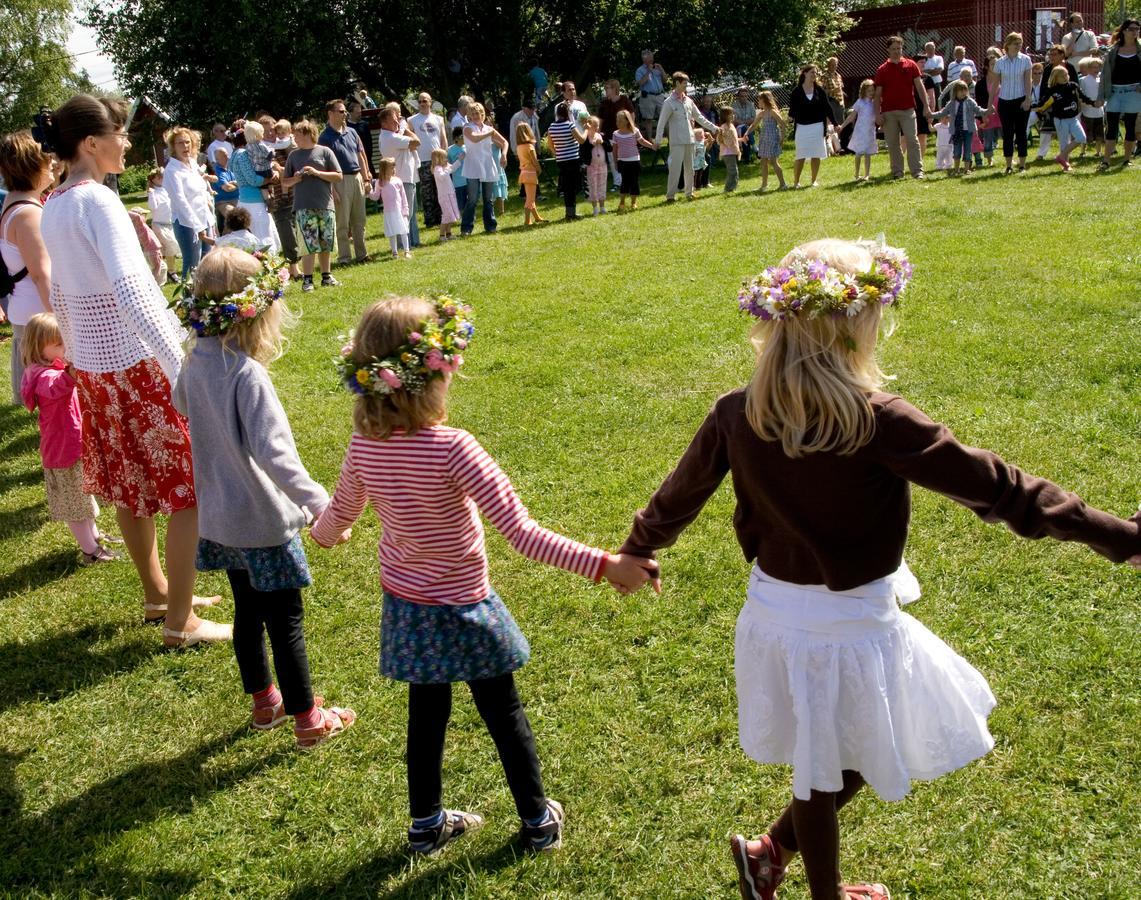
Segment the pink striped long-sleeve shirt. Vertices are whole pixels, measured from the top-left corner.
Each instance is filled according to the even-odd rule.
[[[352,435],[333,498],[312,529],[313,540],[328,548],[359,516],[369,502],[381,521],[382,533],[378,552],[383,590],[405,600],[428,604],[465,604],[483,601],[490,591],[481,512],[521,555],[599,581],[608,556],[606,552],[577,542],[539,526],[524,507],[506,475],[472,435],[459,429],[435,425],[408,436],[399,432],[383,441]]]

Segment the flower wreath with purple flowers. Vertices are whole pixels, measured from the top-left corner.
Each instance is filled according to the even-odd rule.
[[[759,275],[745,282],[738,296],[739,308],[764,321],[782,321],[801,316],[809,318],[825,315],[853,317],[871,304],[894,305],[912,276],[912,267],[904,250],[877,243],[868,247],[873,259],[872,267],[866,272],[853,274],[837,270],[824,261],[797,255],[785,266],[768,267]]]
[[[198,336],[221,336],[236,324],[254,319],[283,297],[289,276],[284,260],[279,256],[259,251],[246,251],[260,261],[261,270],[249,278],[247,285],[242,291],[219,298],[193,295],[188,281],[178,283],[169,305],[181,322]]]
[[[471,321],[471,307],[447,295],[440,295],[427,299],[436,307],[437,317],[425,321],[408,335],[408,340],[389,356],[359,364],[352,359],[355,345],[351,332],[335,362],[341,381],[348,390],[359,395],[387,395],[403,390],[413,394],[421,393],[430,380],[456,372],[464,362],[463,353],[469,346],[474,334],[474,326]]]

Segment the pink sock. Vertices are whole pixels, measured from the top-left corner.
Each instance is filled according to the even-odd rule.
[[[98,547],[98,533],[94,518],[80,521],[72,521],[67,523],[82,551],[89,555],[95,553]]]
[[[268,688],[253,694],[254,708],[259,709],[274,708],[282,702],[281,695],[275,684],[271,684]]]
[[[295,731],[318,728],[323,722],[323,715],[320,709],[314,705],[307,712],[299,714],[295,717]]]

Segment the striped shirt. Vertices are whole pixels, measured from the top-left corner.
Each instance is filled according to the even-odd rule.
[[[550,125],[547,131],[547,138],[555,155],[556,161],[561,162],[577,160],[579,156],[579,145],[572,134],[573,126],[569,121],[556,121]]]
[[[992,72],[998,75],[1001,80],[1000,84],[999,99],[1008,101],[1026,98],[1025,75],[1032,67],[1032,63],[1028,55],[1020,52],[1013,59],[1005,54],[993,64]]]
[[[328,548],[371,502],[383,528],[378,552],[383,590],[402,599],[430,605],[460,605],[482,601],[491,593],[480,512],[503,534],[514,549],[525,556],[598,581],[608,557],[605,551],[589,547],[543,528],[532,520],[506,475],[472,435],[460,429],[434,425],[409,437],[400,432],[385,441],[352,435],[333,498],[310,532],[317,543]]]
[[[636,129],[633,132],[625,133],[617,130],[612,133],[611,140],[617,159],[621,161],[640,161],[640,153],[638,141],[642,136],[640,130]]]

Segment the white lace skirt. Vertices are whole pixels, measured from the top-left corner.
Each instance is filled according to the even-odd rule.
[[[849,591],[833,592],[823,586],[803,586],[776,580],[754,567],[745,604],[737,620],[735,658],[741,744],[746,753],[758,762],[793,765],[793,794],[807,800],[812,790],[835,792],[842,787],[842,770],[857,770],[882,799],[890,801],[906,797],[913,779],[930,780],[957,769],[986,754],[994,746],[986,720],[996,701],[983,676],[917,620],[901,611],[899,605],[919,598],[919,584],[905,564],[893,575]]]

